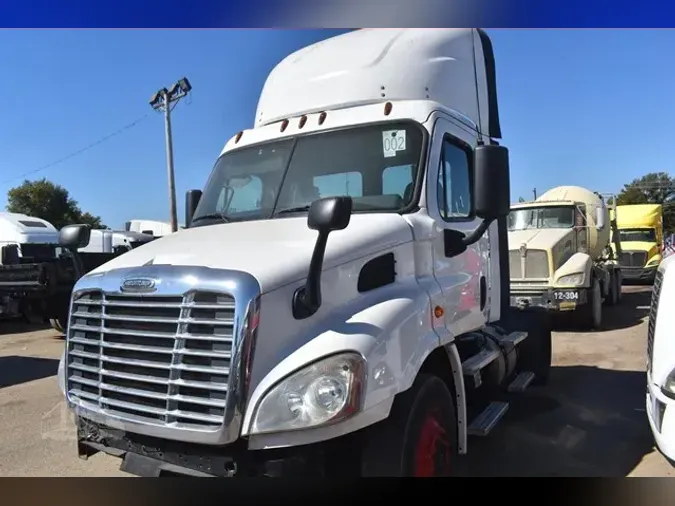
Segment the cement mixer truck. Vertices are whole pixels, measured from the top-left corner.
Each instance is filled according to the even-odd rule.
[[[534,307],[544,308],[552,312],[571,312],[581,328],[601,329],[603,302],[612,305],[617,304],[621,297],[621,269],[616,259],[621,251],[618,241],[613,250],[610,246],[610,236],[619,237],[618,233],[610,234],[610,228],[616,229],[616,223],[610,220],[610,207],[601,194],[577,186],[562,186],[551,189],[532,202],[525,202],[512,205],[508,221],[508,233],[511,286],[511,305],[524,310]]]

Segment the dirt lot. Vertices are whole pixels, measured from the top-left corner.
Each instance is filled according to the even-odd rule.
[[[554,333],[554,366],[549,387],[532,390],[512,406],[501,425],[486,438],[470,440],[470,468],[473,475],[532,476],[674,476],[675,472],[655,450],[644,411],[646,318],[650,295],[648,287],[624,287],[624,298],[620,307],[609,309],[606,315],[606,331],[594,333],[563,331]],[[54,331],[0,322],[0,476],[122,476],[117,459],[98,455],[86,462],[78,460],[71,426],[66,418],[56,381],[57,361],[64,343]]]

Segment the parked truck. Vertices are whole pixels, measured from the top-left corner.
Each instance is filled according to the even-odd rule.
[[[500,135],[494,56],[489,36],[478,29],[408,30],[356,30],[290,54],[273,69],[261,91],[254,128],[241,131],[227,142],[203,190],[186,194],[186,228],[112,260],[81,278],[73,290],[66,346],[59,367],[59,384],[76,419],[79,456],[85,458],[100,451],[121,458],[121,469],[136,475],[256,476],[305,475],[398,476],[441,476],[459,473],[470,435],[486,436],[527,386],[546,383],[551,361],[551,332],[537,313],[514,312],[509,305],[509,272],[506,218],[509,212],[508,150],[496,142]]]
[[[622,270],[624,280],[653,283],[659,265],[662,259],[664,241],[663,226],[662,205],[656,204],[639,204],[637,205],[620,205],[616,207],[616,218],[619,240],[622,251],[618,257]]]
[[[71,292],[76,280],[83,274],[128,250],[124,248],[105,250],[94,242],[89,249],[90,238],[92,234],[102,237],[107,234],[112,240],[112,231],[91,231],[87,225],[75,226],[83,238],[79,248],[65,247],[59,243],[60,232],[49,222],[39,218],[17,213],[0,213],[0,315],[5,317],[32,316],[49,321],[56,330],[63,331],[67,317]],[[133,234],[136,240],[134,247],[155,238]],[[66,227],[62,237],[69,237],[74,227]]]
[[[669,256],[663,260],[657,268],[653,285],[647,332],[647,376],[646,413],[657,448],[667,458],[671,465],[675,465],[675,341],[672,337],[675,320],[675,313],[673,309],[675,302],[675,256]]]
[[[622,270],[615,258],[614,251],[610,246],[610,228],[616,226],[610,219],[610,209],[602,195],[577,186],[561,186],[549,190],[535,200],[512,205],[508,221],[508,234],[511,281],[511,304],[521,310],[533,307],[540,307],[552,312],[571,312],[582,327],[596,329],[602,326],[603,301],[614,306],[621,298]],[[616,251],[621,251],[618,245]]]

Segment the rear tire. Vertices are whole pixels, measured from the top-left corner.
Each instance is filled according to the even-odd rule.
[[[428,374],[420,374],[410,389],[397,396],[389,416],[386,420],[371,427],[363,433],[363,443],[361,455],[361,475],[369,477],[417,477],[452,476],[460,474],[457,431],[457,421],[453,397],[444,381],[436,376]]]
[[[615,282],[617,287],[617,304],[621,303],[622,297],[622,284],[623,282],[622,275],[621,271],[617,270],[614,274],[615,278]]]
[[[618,304],[620,296],[620,287],[618,284],[619,279],[616,273],[612,272],[609,277],[610,286],[608,292],[608,296],[606,301],[608,306],[614,306]]]

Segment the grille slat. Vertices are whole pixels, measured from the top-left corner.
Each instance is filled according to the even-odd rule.
[[[511,279],[547,279],[550,275],[548,253],[543,250],[527,249],[524,260],[519,250],[510,250],[509,256],[510,275]],[[523,270],[523,263],[524,265],[524,273]]]
[[[647,253],[643,251],[622,251],[622,252],[619,258],[619,264],[624,267],[643,267],[646,265],[647,257]]]
[[[661,271],[657,271],[652,290],[652,295],[648,320],[647,339],[647,369],[650,373],[652,366],[653,348],[654,336],[659,299],[663,278],[663,274]]]
[[[73,300],[68,339],[68,396],[78,398],[84,406],[131,420],[144,419],[167,426],[186,425],[215,429],[223,425],[232,352],[236,301],[229,295],[195,291],[182,296],[136,295],[110,295],[95,291],[79,295]]]

